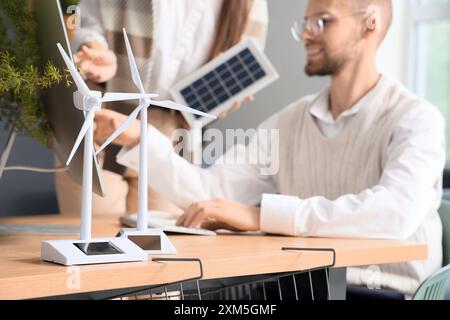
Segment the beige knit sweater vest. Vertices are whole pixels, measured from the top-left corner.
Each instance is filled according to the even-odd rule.
[[[372,102],[358,112],[341,133],[334,138],[328,139],[320,131],[309,109],[319,96],[308,97],[289,107],[281,113],[277,127],[280,131],[280,159],[283,164],[274,179],[281,194],[295,196],[304,199],[317,196],[323,196],[330,200],[334,200],[346,194],[358,194],[379,184],[387,157],[386,153],[395,127],[403,116],[416,106],[403,102],[412,100],[403,99],[404,90],[399,88],[397,84],[389,84],[383,101]],[[429,244],[429,260],[361,268],[348,268],[347,280],[350,284],[379,286],[404,292],[408,295],[412,295],[422,281],[433,271],[440,267],[442,256],[441,239],[437,228],[440,224],[437,212],[433,210],[428,216],[426,221],[408,241],[424,243]],[[381,279],[373,279],[378,271]]]
[[[346,194],[354,194],[377,185],[380,179],[386,158],[386,152],[393,128],[405,113],[411,109],[410,105],[396,107],[381,105],[375,110],[364,108],[351,120],[344,130],[337,137],[330,139],[323,136],[309,111],[312,104],[307,104],[303,107],[295,107],[282,114],[279,121],[281,147],[280,152],[280,159],[288,159],[288,164],[281,167],[276,179],[279,189],[282,194],[297,196],[304,199],[320,195],[332,200]]]

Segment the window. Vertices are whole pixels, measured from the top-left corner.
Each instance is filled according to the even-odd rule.
[[[414,51],[413,64],[414,64],[411,84],[413,88],[420,96],[425,98],[440,108],[447,122],[447,158],[450,162],[450,0],[415,0],[412,9],[412,19],[414,34],[412,41]]]

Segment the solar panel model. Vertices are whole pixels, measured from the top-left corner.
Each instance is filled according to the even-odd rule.
[[[171,90],[171,94],[175,101],[211,115],[219,116],[223,112],[229,110],[234,102],[239,101],[258,92],[279,78],[279,76],[272,64],[253,40],[247,40],[233,47],[208,63],[204,66],[180,82]],[[182,113],[191,127],[195,121],[201,121],[203,126],[209,124],[212,120],[208,118]]]

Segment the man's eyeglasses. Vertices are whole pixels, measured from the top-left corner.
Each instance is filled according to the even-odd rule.
[[[367,10],[362,10],[352,14],[339,17],[334,17],[328,14],[323,14],[306,17],[303,22],[297,21],[294,22],[291,28],[291,32],[293,37],[296,41],[301,42],[301,35],[303,31],[308,32],[311,36],[316,37],[320,35],[324,32],[325,28],[328,24],[341,19],[358,15],[365,13],[367,13]]]

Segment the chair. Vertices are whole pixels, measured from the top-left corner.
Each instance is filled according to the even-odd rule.
[[[413,300],[444,300],[446,293],[447,286],[450,275],[450,206],[450,202],[444,200],[439,211],[443,227],[443,264],[447,265],[428,278],[422,283],[414,295]]]
[[[450,167],[449,167],[444,170],[443,184],[443,188],[446,189],[450,189]]]

